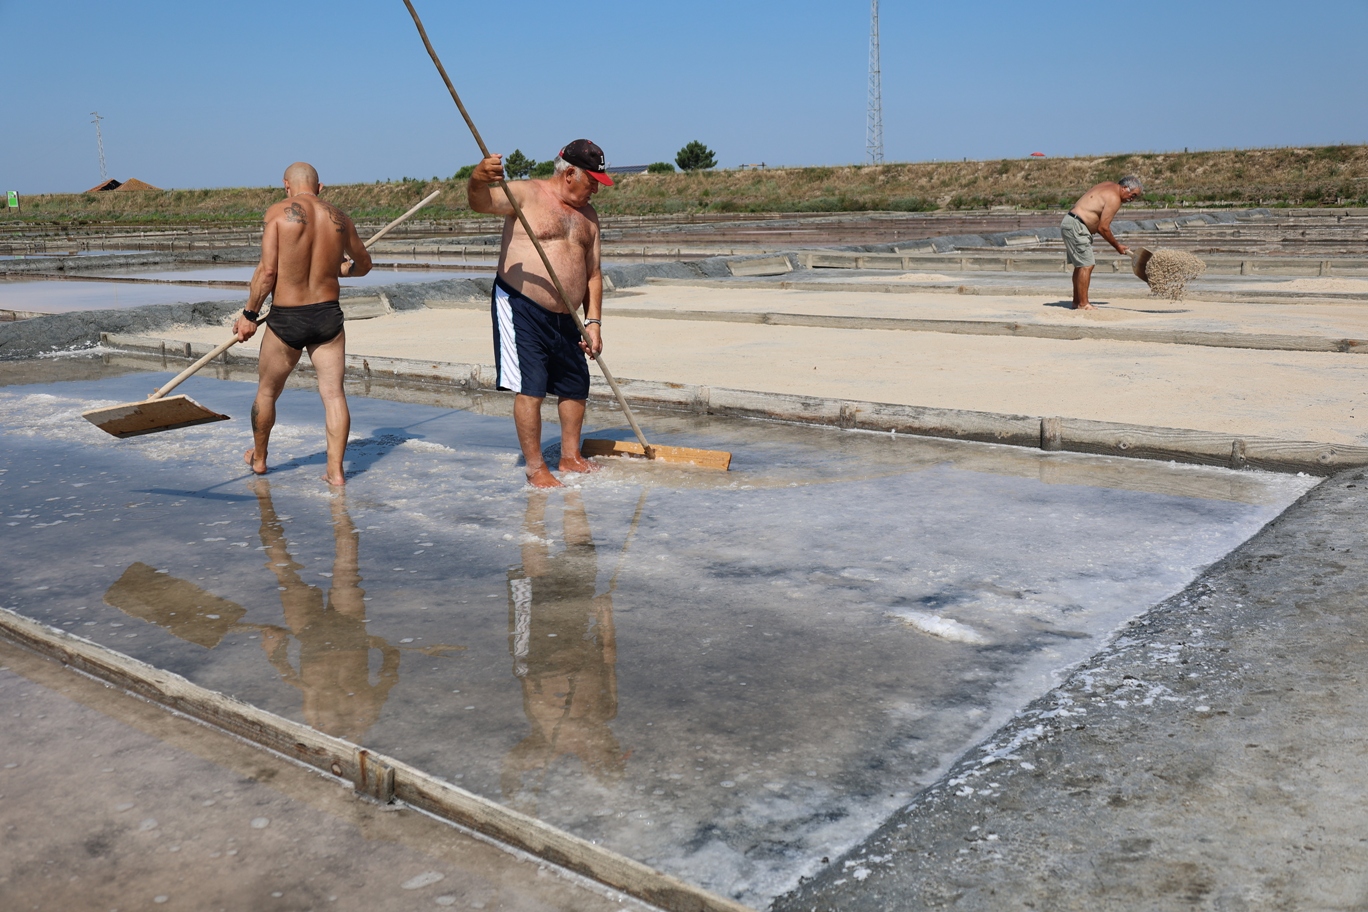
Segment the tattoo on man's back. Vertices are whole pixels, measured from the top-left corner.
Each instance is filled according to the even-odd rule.
[[[286,221],[304,224],[308,224],[307,214],[302,205],[297,202],[291,202],[287,208],[285,214]]]
[[[336,207],[331,204],[324,201],[320,201],[328,213],[330,218],[336,227],[337,233],[341,234],[345,232],[347,217]]]

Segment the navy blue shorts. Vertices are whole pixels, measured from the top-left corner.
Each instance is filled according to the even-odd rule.
[[[581,337],[571,315],[552,312],[516,292],[500,278],[496,277],[492,298],[493,337],[498,388],[540,398],[550,394],[564,399],[584,400],[588,398],[590,380],[586,357],[579,345]]]

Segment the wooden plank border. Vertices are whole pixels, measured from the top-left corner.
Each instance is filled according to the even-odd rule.
[[[325,773],[352,781],[357,791],[383,801],[396,799],[670,912],[753,912],[748,907],[690,884],[460,788],[402,762],[197,685],[180,676],[5,609],[0,609],[0,635],[19,645],[165,707],[232,734]]]

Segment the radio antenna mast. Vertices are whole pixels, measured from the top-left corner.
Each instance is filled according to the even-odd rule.
[[[91,122],[95,124],[97,133],[97,142],[99,153],[99,158],[101,181],[104,182],[108,180],[105,155],[102,138],[102,134],[100,126],[100,121],[104,118],[98,112],[92,111],[93,119]]]
[[[884,161],[879,31],[879,0],[871,0],[871,19],[869,55],[867,134],[867,154],[871,164],[881,165]]]

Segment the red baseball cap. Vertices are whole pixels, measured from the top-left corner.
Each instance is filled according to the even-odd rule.
[[[568,163],[585,171],[602,185],[613,186],[614,182],[606,173],[606,160],[601,148],[588,139],[577,139],[566,145],[559,153],[559,157]]]

